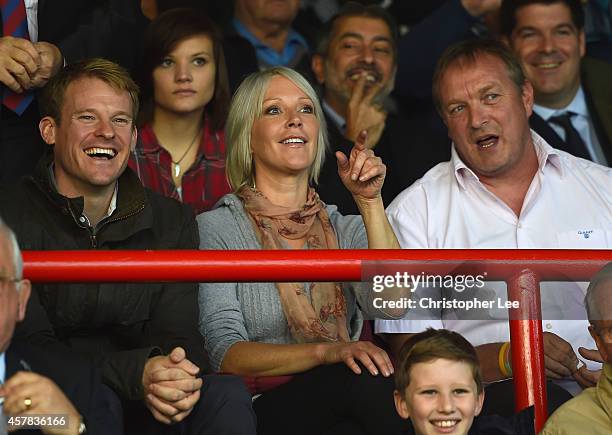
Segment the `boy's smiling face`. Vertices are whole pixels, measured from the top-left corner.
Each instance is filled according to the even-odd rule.
[[[410,371],[410,381],[402,396],[399,392],[395,390],[395,402],[397,411],[402,418],[410,418],[417,435],[442,434],[462,435],[467,434],[475,416],[480,413],[484,399],[484,392],[478,393],[471,366],[466,362],[443,359],[438,359],[433,361],[413,365]]]

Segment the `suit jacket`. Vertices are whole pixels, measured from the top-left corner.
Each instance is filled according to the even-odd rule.
[[[130,65],[123,65],[130,69],[137,64],[134,57],[137,46],[133,44],[140,41],[139,35],[144,29],[147,22],[141,12],[139,2],[115,0],[39,0],[37,13],[38,31],[38,40],[50,42],[58,46],[65,57],[67,63],[80,59],[96,56],[109,58],[118,62],[127,61]],[[0,21],[0,35],[3,25]],[[117,44],[122,37],[121,45]],[[130,48],[130,53],[125,52]]]
[[[401,37],[398,42],[398,50],[397,71],[394,91],[394,95],[407,103],[413,104],[414,100],[431,99],[432,78],[437,61],[446,48],[454,43],[474,37],[472,28],[479,20],[471,16],[458,0],[443,1],[433,12],[428,13],[422,20],[410,27],[410,31]],[[397,1],[393,4],[401,4],[400,8],[417,8],[420,2],[401,2]],[[426,8],[431,8],[430,2],[421,2],[427,4]]]
[[[87,427],[87,435],[114,435],[123,433],[122,424],[121,408],[119,400],[108,388],[102,385],[99,374],[92,367],[81,361],[66,358],[58,354],[29,345],[21,343],[12,343],[6,351],[6,380],[19,371],[31,371],[51,379],[56,383],[83,417]],[[14,434],[24,434],[43,433],[39,431],[18,431]]]
[[[374,150],[375,154],[380,157],[388,169],[382,191],[382,196],[385,207],[402,191],[421,177],[436,164],[450,159],[450,142],[438,118],[432,110],[424,110],[421,115],[389,114],[382,135]],[[342,214],[360,214],[350,192],[344,186],[337,172],[337,162],[335,151],[343,151],[347,156],[354,144],[344,137],[334,122],[326,115],[329,145],[319,179],[317,191],[324,203],[336,205]]]
[[[122,0],[39,0],[37,16],[38,28],[38,41],[46,41],[58,46],[67,63],[90,57],[104,57],[118,62],[129,70],[138,65],[139,48],[146,21],[140,10],[140,3]],[[22,175],[32,174],[37,162],[42,155],[46,146],[43,142],[38,131],[39,113],[36,98],[19,118],[7,108],[0,108],[0,182],[18,179]],[[2,23],[0,19],[0,36],[2,33]],[[0,93],[4,86],[0,84]]]
[[[73,0],[39,0],[37,14],[39,29],[38,40],[51,42],[58,46],[68,62],[85,56],[90,53],[95,53],[102,43],[102,38],[93,36],[98,23],[92,20],[93,14],[92,2]]]
[[[612,167],[612,80],[612,65],[595,59],[584,58],[582,62],[581,81],[585,94],[587,106],[601,147],[608,162]],[[569,152],[565,143],[546,121],[534,112],[530,118],[530,126],[552,146],[558,149]]]
[[[38,40],[51,42],[61,47],[73,47],[77,48],[78,36],[84,36],[88,26],[82,25],[89,20],[85,17],[91,7],[91,2],[75,0],[38,0],[37,20],[38,24]],[[81,40],[81,46],[85,47],[89,44],[96,41]],[[0,21],[0,36],[3,32],[2,21]],[[76,29],[80,35],[75,34]]]
[[[138,64],[139,44],[147,22],[141,11],[139,2],[120,0],[39,0],[37,13],[38,35],[38,41],[45,41],[57,45],[64,56],[67,63],[77,60],[95,56],[108,58],[121,64],[130,70]],[[0,19],[0,36],[2,33],[2,23]]]
[[[244,78],[250,74],[259,70],[255,49],[249,41],[241,36],[229,25],[225,28],[223,43],[223,50],[227,68],[228,79],[230,87],[230,92],[233,94]]]

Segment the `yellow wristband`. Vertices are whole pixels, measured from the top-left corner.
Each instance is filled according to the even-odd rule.
[[[513,373],[510,355],[511,348],[511,344],[509,342],[506,348],[504,360],[505,362],[505,367],[508,374],[508,376],[512,377]]]
[[[503,376],[507,378],[511,376],[511,368],[509,371],[509,367],[507,350],[510,345],[510,342],[505,342],[500,348],[498,356],[498,363],[500,371]]]

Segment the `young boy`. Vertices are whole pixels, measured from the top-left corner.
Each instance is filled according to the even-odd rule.
[[[475,419],[481,412],[484,400],[484,392],[479,363],[474,347],[460,334],[446,330],[427,329],[423,332],[412,336],[404,345],[400,351],[396,373],[396,388],[394,395],[397,412],[403,419],[409,419],[410,429],[408,433],[417,435],[444,434],[462,435],[507,434],[534,434],[533,419],[529,410],[507,419],[496,416],[485,416]]]

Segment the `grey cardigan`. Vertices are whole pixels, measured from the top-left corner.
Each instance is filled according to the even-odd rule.
[[[277,290],[274,283],[201,283],[199,290],[199,305],[200,311],[199,326],[213,371],[219,371],[226,352],[235,342],[248,341],[283,344],[294,343],[283,312]],[[232,193],[220,198],[214,210],[200,214],[197,218],[200,236],[200,249],[239,250],[260,250],[261,246],[257,238],[240,199]],[[364,249],[368,247],[367,237],[361,216],[342,216],[334,206],[327,206],[327,211],[338,238],[339,249]],[[359,337],[363,323],[363,317],[356,304],[357,300],[362,307],[367,307],[368,289],[358,283],[344,283],[343,287],[347,305],[347,315],[349,332],[353,341]]]

